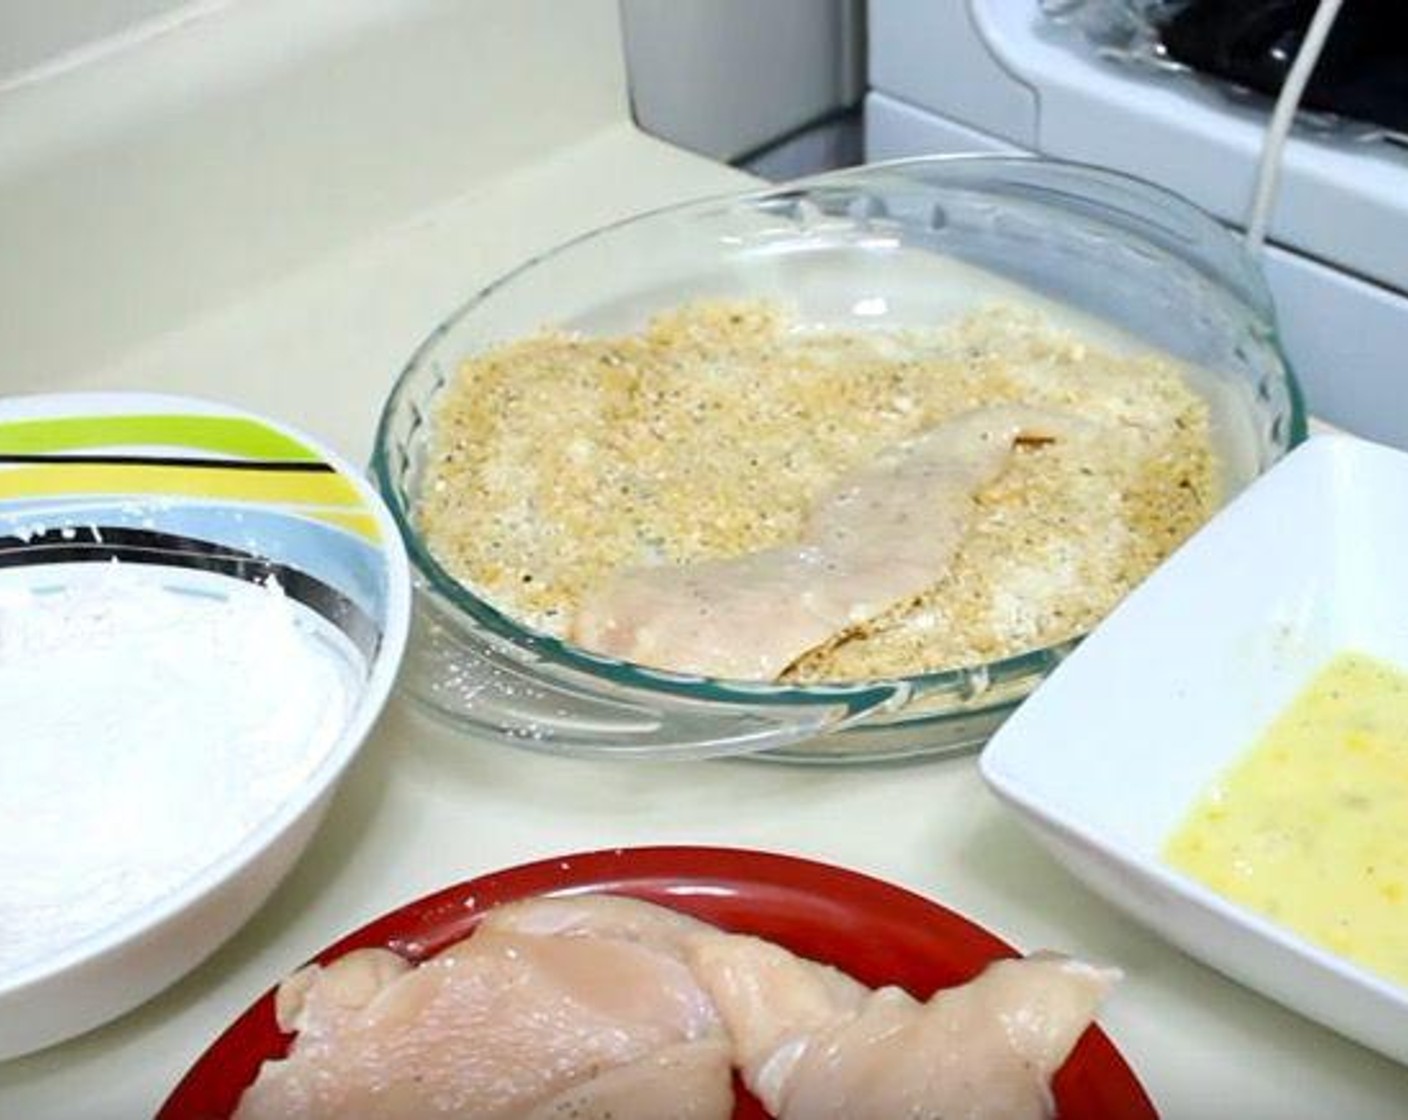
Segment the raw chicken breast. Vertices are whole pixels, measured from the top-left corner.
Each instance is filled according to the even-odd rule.
[[[311,1035],[335,1033],[365,1008],[388,985],[412,967],[405,959],[390,950],[374,948],[352,951],[327,966],[309,966],[292,975],[280,985],[276,993],[275,1014],[280,1029],[286,1032],[302,1032]]]
[[[745,1082],[778,1120],[892,1120],[901,1117],[940,1120],[1037,1120],[1054,1115],[1049,1081],[1083,1033],[1116,975],[1050,953],[995,963],[971,983],[938,993],[925,1005],[895,987],[857,994],[834,980],[831,969],[795,958],[791,965],[779,958],[780,948],[752,938],[719,936],[697,944],[693,958],[701,981],[713,996],[742,1061]]]
[[[1052,1115],[1049,1080],[1074,1046],[1115,974],[1052,955],[998,962],[969,984],[939,993],[926,1004],[893,987],[872,991],[848,975],[757,938],[734,935],[665,908],[626,898],[592,894],[525,901],[493,909],[470,937],[415,967],[385,949],[361,950],[290,976],[277,993],[279,1026],[297,1033],[288,1058],[266,1063],[234,1114],[236,1120],[414,1120],[446,1116],[468,1120],[728,1120],[733,1114],[732,1067],[737,1065],[751,1091],[779,1120],[1034,1120]]]
[[[834,1023],[838,1017],[858,1012],[871,990],[841,971],[797,956],[774,943],[753,937],[715,933],[691,940],[689,962],[715,1002],[733,1044],[734,1060],[752,1091],[772,1111],[808,1037]]]
[[[966,532],[975,494],[999,476],[1017,442],[1047,442],[1086,430],[1090,424],[1062,413],[1027,406],[1007,405],[976,409],[940,424],[843,476],[816,504],[802,539],[794,544],[683,566],[630,568],[586,596],[574,620],[571,637],[587,648],[646,665],[725,678],[772,680],[808,651],[927,588],[940,578]]]
[[[734,1106],[730,1048],[724,1040],[715,1038],[686,1043],[660,1051],[626,1065],[615,1067],[531,1110],[525,1120],[704,1120],[732,1116]]]
[[[286,1060],[267,1063],[235,1113],[236,1120],[355,1117],[359,1120],[414,1120],[425,1116],[488,1120],[555,1115],[536,1110],[577,1100],[584,1110],[595,1100],[607,1111],[626,1093],[641,1093],[643,1103],[668,1092],[672,1083],[687,1087],[688,1111],[639,1114],[725,1120],[732,1111],[727,1049],[713,1005],[695,980],[670,929],[692,934],[697,922],[645,904],[595,898],[576,908],[574,921],[562,926],[563,909],[550,899],[542,916],[533,914],[534,902],[505,908],[470,937],[413,969],[395,965],[382,950],[350,955],[328,967],[295,974],[281,989],[281,1022],[300,1031]],[[600,916],[601,932],[585,935],[595,915]],[[627,906],[646,910],[632,918]],[[564,933],[519,932],[533,928]]]
[[[669,908],[622,896],[603,894],[583,894],[557,897],[543,897],[496,907],[487,914],[479,926],[480,931],[562,937],[602,937],[639,944],[682,960],[686,959],[686,945],[694,935],[718,932],[716,927]]]

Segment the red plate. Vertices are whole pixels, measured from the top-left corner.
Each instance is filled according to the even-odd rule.
[[[656,847],[588,853],[534,863],[491,874],[432,894],[379,918],[326,949],[316,959],[323,964],[355,948],[385,946],[417,961],[467,936],[493,905],[542,894],[593,891],[614,892],[666,905],[727,929],[767,937],[802,955],[838,966],[869,985],[898,984],[920,998],[969,979],[993,959],[1018,955],[1010,946],[958,915],[919,896],[870,877],[815,862],[763,852],[697,847]],[[214,1120],[228,1117],[265,1060],[284,1056],[291,1038],[276,1027],[271,989],[232,1024],[197,1061],[164,1104],[156,1120]],[[1061,1120],[1157,1120],[1157,1112],[1125,1062],[1104,1033],[1092,1026],[1055,1079],[1055,1095]],[[734,1120],[759,1120],[767,1114],[741,1090]]]

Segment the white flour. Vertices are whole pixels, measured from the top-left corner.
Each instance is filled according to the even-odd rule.
[[[279,590],[208,577],[228,598],[165,590],[156,569],[110,563],[78,566],[65,590],[39,593],[12,581],[0,582],[0,977],[47,960],[84,937],[153,904],[230,850],[279,805],[321,761],[341,729],[353,695],[350,668],[308,631]]]

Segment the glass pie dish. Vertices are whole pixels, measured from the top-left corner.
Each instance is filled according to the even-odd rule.
[[[438,400],[466,357],[549,327],[589,335],[638,330],[651,315],[696,297],[784,300],[807,326],[853,329],[899,328],[948,322],[985,301],[1015,296],[1132,349],[1159,350],[1183,363],[1193,388],[1206,399],[1225,499],[1304,439],[1305,419],[1298,391],[1276,339],[1272,305],[1256,266],[1233,237],[1193,205],[1149,184],[1101,170],[1037,159],[982,156],[909,160],[835,173],[768,189],[669,207],[592,232],[522,266],[475,295],[419,346],[387,399],[372,460],[376,480],[407,541],[416,581],[416,619],[403,684],[431,712],[467,734],[559,754],[687,758],[748,754],[796,762],[868,762],[975,749],[1079,641],[1079,637],[990,662],[894,679],[814,685],[741,682],[673,673],[603,656],[518,622],[451,574],[426,543],[415,516],[430,453]]]

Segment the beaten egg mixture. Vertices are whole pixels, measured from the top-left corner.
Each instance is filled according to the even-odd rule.
[[[1408,986],[1408,673],[1356,652],[1336,656],[1268,729],[1254,749],[1215,784],[1169,841],[1165,854],[1169,862],[1233,901],[1240,902],[1334,952]]]

